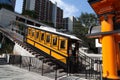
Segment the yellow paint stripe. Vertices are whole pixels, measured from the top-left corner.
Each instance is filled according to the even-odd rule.
[[[39,44],[35,43],[35,47],[41,50],[50,55],[50,50],[44,47]]]
[[[66,63],[66,58],[60,55],[59,54],[54,52],[53,50],[51,53],[51,56],[57,59],[62,62]]]
[[[32,44],[30,45],[34,45],[34,42],[28,39],[27,38],[27,43]]]

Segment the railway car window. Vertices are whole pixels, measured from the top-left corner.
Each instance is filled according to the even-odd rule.
[[[37,40],[39,36],[39,32],[36,32],[36,38]]]
[[[42,33],[41,36],[41,40],[44,40],[44,33]]]
[[[54,46],[57,45],[57,37],[54,37],[53,40],[53,44]]]
[[[30,36],[31,32],[31,29],[29,29],[28,33]]]
[[[60,48],[63,49],[65,49],[65,40],[61,40]]]
[[[47,35],[46,42],[49,43],[50,41],[50,35]]]
[[[32,30],[32,38],[34,35],[34,30]]]

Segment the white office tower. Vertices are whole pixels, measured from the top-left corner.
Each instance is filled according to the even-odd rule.
[[[56,21],[57,23],[56,19],[57,15],[56,17],[57,13],[57,3],[55,1],[55,4],[53,6],[53,12],[52,17],[53,15],[52,20],[53,24],[54,22],[54,27],[56,27]]]

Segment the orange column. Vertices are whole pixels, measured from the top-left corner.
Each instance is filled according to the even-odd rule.
[[[103,36],[102,37],[102,48],[103,62],[103,78],[114,79],[118,79],[117,70],[117,64],[116,57],[117,59],[116,55],[115,44],[115,40],[114,35],[105,35]],[[107,18],[107,20],[102,19],[101,21],[102,29],[101,27],[102,32],[111,31],[113,31],[113,22],[112,18],[113,20],[113,15],[108,15]]]
[[[119,43],[117,41],[116,45],[117,57],[117,68],[119,72],[119,77],[120,75],[120,54],[119,47]]]
[[[116,43],[116,47],[117,59],[117,64],[118,76],[120,76],[120,53],[119,46],[120,36],[116,35],[115,40],[116,38],[116,42],[114,43]]]

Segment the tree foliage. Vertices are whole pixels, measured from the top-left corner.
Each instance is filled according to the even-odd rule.
[[[73,34],[74,34],[81,39],[82,39],[83,43],[80,45],[87,47],[94,52],[97,53],[97,51],[95,47],[95,40],[94,39],[90,39],[86,37],[86,34],[88,34],[89,27],[92,26],[98,25],[98,23],[97,18],[95,14],[91,14],[90,12],[90,14],[86,13],[82,13],[80,17],[77,18],[79,19],[75,22],[74,27]]]
[[[86,27],[94,26],[98,25],[98,19],[96,15],[92,13],[81,13],[80,17],[78,19],[83,26]]]
[[[15,44],[7,38],[5,38],[4,42],[2,44],[2,48],[0,48],[0,54],[7,53],[5,52],[12,53],[13,53],[13,49]]]

